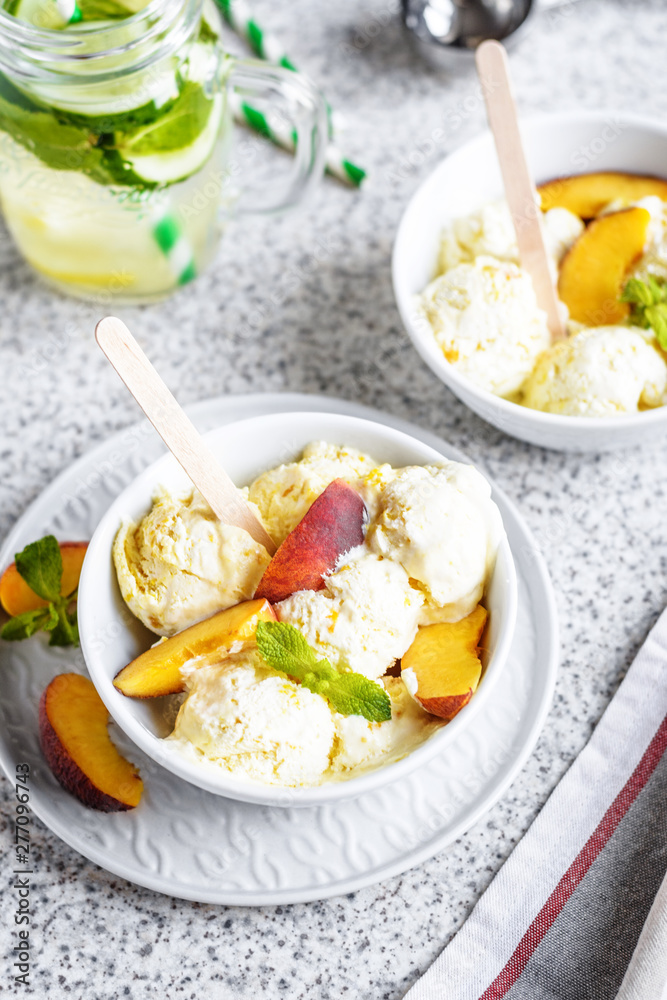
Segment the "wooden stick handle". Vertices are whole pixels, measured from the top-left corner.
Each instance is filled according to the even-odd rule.
[[[557,294],[551,275],[536,192],[530,173],[520,133],[516,105],[513,96],[506,51],[498,41],[489,40],[482,43],[476,50],[476,64],[485,97],[488,121],[494,138],[506,195],[515,228],[521,264],[531,277],[539,307],[546,312],[548,325],[553,341],[566,336],[561,317]]]
[[[249,505],[243,498],[228,475],[162,380],[124,323],[115,317],[107,317],[99,322],[95,332],[97,343],[176,459],[221,521],[244,529],[273,556],[276,546]]]

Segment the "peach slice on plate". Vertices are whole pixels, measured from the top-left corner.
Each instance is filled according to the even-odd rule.
[[[48,686],[42,696],[39,708],[39,727],[41,747],[45,758],[54,775],[63,787],[88,807],[106,812],[124,811],[136,807],[141,799],[143,783],[135,766],[121,755],[111,741],[107,728],[109,717],[107,710],[91,681],[80,674],[59,674]]]
[[[543,212],[555,207],[563,207],[584,219],[591,219],[597,216],[609,203],[619,199],[627,203],[636,201],[646,196],[655,195],[667,202],[667,181],[656,177],[615,172],[597,172],[554,179],[538,187]]]
[[[0,602],[7,613],[12,616],[47,607],[48,602],[36,595],[17,571],[16,564],[12,563],[5,570],[0,578]],[[62,542],[59,546],[62,559],[63,569],[61,584],[61,595],[66,596],[72,593],[78,586],[81,571],[88,544],[87,542]]]
[[[265,599],[253,599],[219,612],[148,649],[119,672],[114,679],[114,686],[122,693],[130,697],[149,698],[178,693],[185,689],[180,669],[188,660],[220,650],[228,650],[235,644],[253,640],[258,622],[262,620],[275,620],[275,615],[270,604]]]
[[[565,256],[561,266],[558,285],[559,296],[568,307],[570,318],[590,326],[614,325],[625,319],[629,312],[629,305],[619,301],[625,277],[631,268],[639,259],[645,246],[650,215],[646,209],[636,207],[600,216],[589,224]]]
[[[305,516],[281,544],[264,573],[255,595],[276,603],[301,590],[318,590],[324,587],[324,575],[332,571],[343,554],[363,543],[367,514],[363,499],[345,480],[337,479],[330,483],[311,506]]]
[[[410,692],[427,712],[449,721],[470,701],[479,684],[483,668],[479,656],[479,644],[487,619],[487,612],[480,604],[472,613],[458,622],[424,626],[419,629],[415,639],[401,660],[401,674]]]

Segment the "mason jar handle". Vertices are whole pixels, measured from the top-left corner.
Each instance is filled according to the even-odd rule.
[[[233,210],[234,215],[259,215],[283,211],[295,205],[309,193],[323,175],[328,135],[327,109],[323,97],[303,74],[251,59],[235,60],[227,79],[231,102],[250,110],[252,120],[256,126],[264,122],[278,140],[295,145],[293,166],[283,189],[276,194],[268,189],[266,183],[243,184]]]

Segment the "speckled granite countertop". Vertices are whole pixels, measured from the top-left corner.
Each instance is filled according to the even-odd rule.
[[[264,390],[324,392],[389,410],[443,435],[485,466],[515,501],[540,541],[554,581],[562,625],[562,666],[554,704],[537,749],[505,798],[461,840],[429,862],[385,884],[322,903],[250,910],[175,901],[116,879],[79,856],[36,822],[32,991],[39,997],[184,997],[398,1000],[455,932],[586,740],[667,598],[664,447],[647,441],[643,451],[589,458],[548,453],[508,439],[469,413],[420,362],[401,328],[390,285],[389,260],[394,230],[408,198],[439,156],[482,128],[484,116],[472,67],[451,75],[424,65],[405,44],[393,2],[298,0],[281,6],[258,0],[263,19],[290,40],[294,59],[319,82],[349,121],[345,148],[371,170],[372,180],[362,193],[351,193],[328,180],[308,209],[292,217],[231,228],[213,270],[167,304],[123,313],[168,383],[184,403],[219,394]],[[137,418],[137,409],[93,343],[94,310],[51,293],[32,276],[5,237],[0,244],[0,404],[2,415],[0,532],[3,536],[32,499],[77,456]],[[657,81],[664,68],[665,0],[637,3],[614,0],[584,0],[538,18],[512,57],[521,111],[605,107],[667,117],[667,92]],[[446,138],[435,154],[420,153],[425,137],[444,123]]]

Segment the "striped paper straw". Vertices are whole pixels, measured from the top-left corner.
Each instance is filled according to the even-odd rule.
[[[277,38],[264,30],[258,23],[244,0],[217,0],[219,6],[225,19],[235,33],[245,38],[253,51],[259,57],[295,72],[296,67]],[[263,114],[242,101],[233,108],[236,119],[260,132],[276,144],[290,151],[294,151],[295,143],[292,133],[288,130],[282,131],[274,125],[270,125]],[[349,185],[359,187],[366,176],[366,171],[343,156],[332,143],[327,151],[326,164],[326,172]],[[331,136],[333,113],[330,105],[326,102]]]
[[[82,14],[76,0],[56,0],[56,7],[65,24],[76,24],[82,20]]]
[[[157,210],[152,221],[152,234],[157,245],[166,258],[170,268],[179,285],[183,285],[196,277],[196,269],[193,251],[183,232],[179,222],[167,205]]]
[[[245,38],[255,54],[268,61],[287,69],[297,72],[296,67],[284,50],[282,45],[276,37],[267,33],[262,29],[254,18],[245,0],[218,0],[224,17],[227,22],[237,35]],[[329,124],[330,137],[333,128],[331,107],[325,99]]]
[[[263,135],[279,147],[293,153],[296,147],[296,132],[277,120],[271,120],[261,111],[244,101],[237,94],[231,93],[232,112],[236,121],[249,127]],[[365,171],[345,158],[335,146],[329,144],[326,155],[325,166],[326,172],[350,186],[360,186],[366,175]]]
[[[218,0],[223,16],[234,32],[245,38],[254,52],[261,58],[296,72],[296,67],[289,58],[278,39],[264,31],[256,21],[244,0]]]

